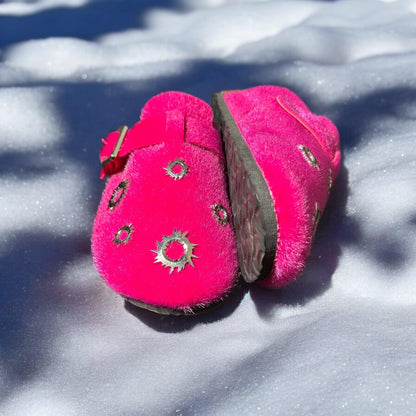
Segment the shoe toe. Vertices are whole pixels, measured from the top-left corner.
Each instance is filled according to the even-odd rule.
[[[109,286],[121,295],[145,304],[185,312],[207,306],[220,300],[231,290],[235,282],[238,269],[235,240],[222,163],[215,155],[191,144],[184,143],[179,152],[172,152],[168,146],[160,145],[134,152],[123,171],[109,179],[100,204],[94,225],[92,245],[96,267]]]

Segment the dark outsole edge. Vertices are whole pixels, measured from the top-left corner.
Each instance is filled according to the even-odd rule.
[[[223,299],[218,300],[213,302],[208,305],[204,306],[195,306],[184,309],[168,308],[170,307],[159,306],[148,304],[142,301],[123,296],[124,300],[137,307],[162,315],[172,315],[176,316],[193,315],[197,315],[206,313],[215,309],[220,306],[223,301]]]
[[[240,267],[244,280],[249,283],[268,277],[273,267],[277,246],[277,224],[274,204],[268,186],[262,173],[231,114],[227,106],[222,92],[212,94],[212,105],[214,116],[214,121],[217,125],[222,135],[227,162],[229,190],[235,230],[236,234],[238,255]]]

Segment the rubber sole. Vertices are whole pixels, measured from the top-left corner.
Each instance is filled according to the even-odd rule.
[[[180,309],[170,308],[162,306],[151,305],[139,300],[133,299],[122,295],[125,301],[137,307],[162,315],[172,315],[177,316],[192,315],[196,315],[205,313],[215,309],[223,302],[223,299],[218,300],[213,302],[206,306],[198,306],[190,307],[186,309]]]
[[[229,191],[235,231],[236,235],[239,264],[244,280],[249,283],[268,277],[271,272],[276,254],[277,244],[277,224],[274,204],[268,186],[261,170],[258,165],[231,114],[224,99],[224,92],[212,94],[212,105],[214,116],[214,120],[222,134],[227,163]]]

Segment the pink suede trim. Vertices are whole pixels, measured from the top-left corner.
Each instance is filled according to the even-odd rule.
[[[262,86],[240,91],[224,92],[225,101],[265,178],[274,202],[278,227],[277,252],[271,276],[258,283],[265,287],[272,288],[284,286],[294,280],[302,270],[309,254],[314,232],[314,216],[317,206],[322,213],[328,198],[330,169],[334,180],[339,170],[340,159],[339,144],[339,136],[335,126],[326,118],[314,115],[294,93],[284,88],[275,86]],[[319,168],[311,166],[305,159],[299,146],[307,146],[318,161]]]
[[[224,226],[214,217],[213,205],[220,204],[231,214],[226,188],[223,160],[217,156],[219,139],[218,133],[212,126],[212,116],[210,107],[202,101],[188,95],[179,93],[167,93],[158,96],[146,105],[143,114],[145,121],[166,113],[166,122],[163,127],[164,137],[159,137],[161,144],[135,150],[130,155],[123,171],[110,177],[106,184],[94,223],[92,237],[92,249],[95,265],[102,277],[111,288],[122,295],[153,305],[186,310],[196,306],[207,305],[222,298],[233,286],[236,280],[238,267],[234,232],[232,226],[232,219]],[[188,263],[182,271],[172,271],[159,263],[155,263],[157,243],[162,241],[163,237],[171,235],[175,229],[183,233],[187,232],[187,237],[191,243],[196,245],[193,251],[194,268]],[[181,159],[188,167],[187,175],[177,181],[167,175],[166,168],[170,161]],[[127,184],[124,195],[112,209],[108,205],[114,190],[123,180]],[[126,225],[131,225],[130,240],[125,244],[116,244],[114,238],[119,229]],[[209,148],[209,151],[193,144],[195,142]],[[170,253],[174,253],[177,248],[170,248]]]

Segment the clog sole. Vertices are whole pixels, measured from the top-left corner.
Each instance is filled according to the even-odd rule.
[[[227,161],[229,190],[237,243],[238,256],[241,272],[245,281],[249,283],[268,277],[272,269],[276,254],[278,226],[272,197],[262,172],[254,158],[252,153],[233,118],[224,99],[224,92],[212,94],[212,105],[214,116],[214,120],[221,132]]]

